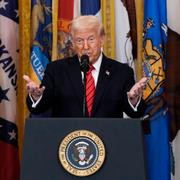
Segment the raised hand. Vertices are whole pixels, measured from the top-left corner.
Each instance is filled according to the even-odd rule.
[[[34,101],[37,101],[43,94],[43,92],[45,88],[44,86],[40,87],[39,86],[38,84],[31,80],[29,76],[25,75],[23,75],[23,79],[28,83],[26,85],[28,93],[30,94]]]
[[[130,101],[132,104],[133,105],[135,106],[137,103],[139,99],[142,95],[143,91],[146,87],[146,85],[148,81],[148,77],[144,77],[132,87],[129,92],[127,92],[128,97]]]

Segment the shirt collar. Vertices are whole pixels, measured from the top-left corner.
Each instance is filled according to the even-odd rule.
[[[103,55],[102,56],[102,51],[98,59],[93,65],[93,66],[97,72],[98,70],[99,72],[101,64]]]

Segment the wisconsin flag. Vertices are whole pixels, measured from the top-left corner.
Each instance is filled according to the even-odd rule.
[[[169,119],[167,109],[167,105],[164,96],[165,91],[164,87],[166,66],[167,65],[166,58],[165,48],[167,41],[167,17],[166,0],[144,0],[144,26],[143,39],[144,37],[143,46],[143,67],[145,75],[150,78],[149,79],[144,95],[144,99],[146,100],[148,107],[146,112],[150,119],[151,133],[145,137],[147,162],[148,180],[170,180],[170,169],[169,146]]]
[[[18,4],[16,0],[12,1],[8,0],[1,0],[0,3],[0,180],[19,180],[19,165],[18,146],[17,121],[17,90],[18,82],[17,84],[18,62],[18,56],[19,52],[18,48],[18,24],[19,20],[18,13]]]
[[[180,63],[179,59],[180,55],[180,1],[178,0],[167,0],[167,4],[168,30],[168,35],[167,56],[167,92],[167,96],[169,105],[171,122],[171,136],[172,152],[171,166],[171,170],[172,180],[179,180],[180,178],[180,170],[179,172],[180,166],[180,130],[179,132],[180,126],[180,110],[179,112],[180,106],[180,77],[179,75]]]

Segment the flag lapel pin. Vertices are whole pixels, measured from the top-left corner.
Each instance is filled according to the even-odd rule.
[[[110,75],[110,71],[108,70],[107,69],[105,73],[107,73],[105,74],[109,76]]]

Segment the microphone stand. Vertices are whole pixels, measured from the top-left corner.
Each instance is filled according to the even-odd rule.
[[[89,57],[86,55],[82,55],[81,57],[80,66],[81,70],[83,73],[84,77],[83,81],[84,85],[84,89],[83,102],[83,117],[87,117],[87,115],[86,110],[87,112],[86,108],[87,110],[86,105],[86,73],[88,72],[89,68]]]
[[[84,87],[83,102],[83,117],[87,117],[86,108],[86,71],[83,72],[84,77],[83,81]]]

